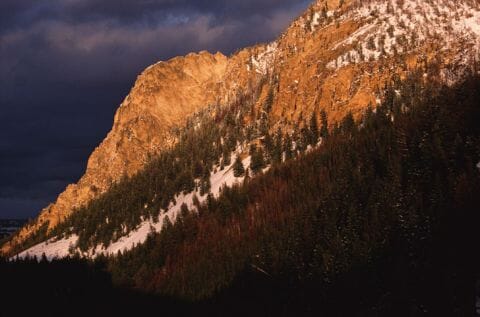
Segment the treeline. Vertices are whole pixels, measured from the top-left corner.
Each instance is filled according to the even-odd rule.
[[[321,147],[298,159],[274,167],[266,174],[247,181],[241,186],[225,188],[218,199],[209,198],[195,213],[185,210],[175,225],[167,222],[161,232],[150,236],[146,243],[125,254],[107,260],[114,283],[164,295],[196,301],[220,297],[231,289],[248,293],[260,286],[276,289],[264,304],[279,305],[275,310],[286,314],[320,312],[346,314],[361,311],[368,315],[418,315],[426,312],[443,315],[467,315],[473,313],[474,273],[477,268],[469,247],[474,239],[474,224],[478,214],[480,192],[479,171],[476,166],[480,159],[480,80],[476,77],[452,88],[438,86],[424,81],[419,72],[403,81],[393,82],[385,91],[385,102],[374,111],[370,109],[358,123],[350,115],[334,128]]]

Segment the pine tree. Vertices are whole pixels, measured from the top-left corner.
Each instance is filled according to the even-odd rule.
[[[260,135],[264,135],[268,134],[269,128],[269,124],[268,115],[265,111],[261,113],[259,131]]]
[[[266,153],[265,158],[266,161],[270,162],[273,160],[274,154],[274,142],[272,136],[268,133],[264,136],[263,142]]]
[[[191,171],[187,170],[179,175],[179,182],[181,185],[182,190],[186,193],[193,191],[193,190],[195,186],[194,179],[192,174]]]
[[[250,179],[249,167],[248,169],[248,166],[245,170],[244,184],[248,183]]]
[[[273,163],[280,163],[282,158],[282,147],[283,141],[282,132],[280,128],[279,128],[276,133],[274,142],[273,151],[273,155],[272,159]]]
[[[310,131],[308,127],[306,125],[304,121],[301,129],[300,132],[299,148],[301,152],[305,151],[310,143],[309,141],[310,139]]]
[[[322,110],[320,114],[321,118],[321,123],[322,125],[320,131],[320,136],[323,138],[328,138],[329,134],[328,127],[328,120],[327,113],[324,111],[326,110]]]
[[[323,19],[327,19],[328,15],[327,11],[328,11],[327,7],[325,6],[322,8],[321,15]]]
[[[265,113],[269,114],[272,108],[274,97],[273,89],[271,88],[270,88],[266,99],[265,102],[263,109]]]
[[[227,166],[231,164],[231,154],[230,150],[226,149],[225,150],[223,153],[223,157],[222,164],[225,166]]]
[[[344,118],[341,123],[341,129],[344,134],[349,135],[353,135],[356,129],[355,122],[353,116],[351,112],[349,112]]]
[[[208,209],[211,210],[215,209],[214,208],[215,199],[212,193],[209,193],[206,200],[207,204],[206,204]]]
[[[310,120],[309,130],[310,134],[310,138],[309,143],[314,146],[315,145],[318,143],[319,137],[319,131],[316,113],[314,111],[313,113]]]
[[[193,205],[198,208],[201,206],[199,205],[201,205],[199,200],[196,194],[194,194],[192,200]]]
[[[210,175],[210,174],[207,168],[201,180],[200,189],[200,195],[202,196],[209,192],[211,188]]]
[[[287,133],[284,140],[283,150],[285,154],[285,160],[289,160],[293,158],[292,144],[292,140],[289,134]]]
[[[256,174],[261,171],[264,166],[265,168],[264,156],[262,147],[258,149],[255,149],[251,155],[251,163],[250,168],[253,173]]]
[[[200,178],[203,173],[203,166],[199,160],[196,160],[193,166],[194,171],[193,172],[193,176],[196,178]]]
[[[237,157],[234,163],[233,167],[234,175],[235,177],[239,177],[243,176],[245,172],[245,168],[244,168],[243,164],[239,155],[237,155]]]
[[[189,214],[189,210],[188,206],[184,203],[183,202],[181,206],[180,213],[181,217],[184,218]]]

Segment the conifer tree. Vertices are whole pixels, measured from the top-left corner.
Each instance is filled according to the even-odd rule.
[[[194,194],[192,200],[193,205],[198,208],[201,206],[199,205],[201,205],[199,200],[196,194]]]
[[[264,138],[263,141],[264,147],[266,152],[265,159],[267,161],[272,161],[274,156],[274,142],[270,133],[267,133]]]
[[[325,19],[328,17],[327,11],[328,11],[327,7],[325,5],[322,9],[321,14],[322,18]]]
[[[356,128],[355,123],[353,116],[351,112],[349,112],[344,118],[341,123],[341,129],[344,134],[352,136],[351,135],[355,132]]]
[[[181,217],[184,218],[189,214],[189,210],[188,206],[184,203],[183,202],[181,206],[180,213]]]
[[[203,176],[201,180],[200,189],[200,195],[202,196],[209,192],[211,188],[210,175],[210,174],[207,168],[206,171]]]
[[[254,174],[256,174],[261,171],[262,168],[266,166],[265,165],[263,150],[262,148],[258,148],[260,149],[255,149],[251,155],[251,163],[250,168]]]
[[[274,89],[270,88],[263,108],[264,112],[268,114],[271,110],[273,103],[274,95],[273,90]]]
[[[243,164],[239,155],[237,155],[235,162],[233,166],[234,175],[235,177],[239,177],[243,176],[245,172],[245,168],[244,168]]]
[[[310,133],[309,129],[306,125],[304,121],[301,129],[298,144],[299,150],[302,152],[304,152],[309,144],[310,137]]]
[[[293,158],[292,141],[292,140],[289,134],[287,133],[284,140],[283,150],[285,154],[285,159],[288,160],[292,159]]]
[[[223,166],[227,166],[231,164],[231,154],[230,150],[226,149],[225,149],[223,153],[223,157],[222,164]]]
[[[279,128],[276,133],[274,142],[273,151],[273,157],[272,159],[273,163],[280,163],[282,158],[282,147],[283,143],[282,132],[280,128]]]
[[[325,110],[322,110],[320,114],[321,118],[321,123],[322,125],[320,131],[320,136],[323,138],[328,138],[329,134],[328,127],[328,119]]]
[[[249,167],[248,169],[248,166],[245,170],[244,184],[248,183],[250,179]]]
[[[309,130],[310,134],[310,138],[309,143],[314,146],[315,145],[316,145],[319,139],[319,131],[316,113],[314,111],[313,113],[310,120]]]
[[[263,112],[261,113],[259,131],[260,135],[264,135],[268,134],[269,128],[269,123],[268,116],[266,112]]]

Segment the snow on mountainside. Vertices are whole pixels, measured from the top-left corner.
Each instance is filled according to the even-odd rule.
[[[342,17],[342,19],[350,19],[367,22],[349,37],[338,42],[333,48],[334,50],[354,45],[354,47],[327,64],[328,69],[336,69],[365,61],[373,61],[386,56],[397,55],[420,47],[433,39],[441,39],[445,45],[442,50],[450,48],[451,44],[459,40],[472,41],[476,47],[477,55],[480,47],[480,8],[468,5],[464,3],[459,4],[452,1],[439,1],[408,0],[404,1],[387,1],[374,3],[359,8]]]
[[[167,217],[170,221],[174,222],[184,203],[191,211],[196,209],[193,202],[193,197],[196,195],[201,204],[207,199],[207,194],[201,196],[198,190],[185,195],[182,193],[176,197],[176,203],[169,206],[169,209],[161,213],[157,222],[150,219],[143,221],[136,229],[132,231],[126,236],[111,244],[106,248],[99,244],[95,250],[91,250],[83,256],[94,257],[99,254],[110,255],[114,255],[121,251],[131,250],[135,245],[143,243],[152,230],[160,232]],[[34,246],[24,251],[17,255],[19,258],[32,257],[40,258],[44,255],[49,259],[65,257],[72,254],[77,251],[76,246],[78,238],[75,234],[71,236],[61,239],[52,238],[47,241]],[[234,177],[233,166],[236,156],[234,156],[231,164],[224,169],[211,173],[210,179],[211,185],[211,193],[216,197],[218,197],[223,186],[231,187],[233,184],[243,182],[244,177]],[[250,156],[241,161],[246,168],[250,166]]]
[[[35,257],[39,259],[44,255],[50,260],[56,258],[60,258],[67,257],[78,239],[77,235],[73,235],[67,238],[58,240],[55,238],[50,239],[35,246],[27,250],[22,252],[13,258]]]
[[[275,55],[278,45],[278,43],[274,42],[270,43],[272,44],[267,45],[265,51],[260,53],[256,56],[253,55],[251,58],[251,65],[252,63],[254,69],[258,74],[265,75],[270,71],[274,61]],[[249,67],[249,65],[246,66]]]

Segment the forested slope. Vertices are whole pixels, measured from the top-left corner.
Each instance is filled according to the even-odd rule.
[[[424,82],[419,74],[413,74],[409,79],[387,86],[383,105],[374,111],[368,111],[361,122],[355,123],[349,115],[333,131],[321,147],[302,157],[274,167],[264,175],[231,189],[225,189],[219,199],[213,199],[200,207],[198,213],[185,213],[181,219],[158,234],[153,234],[146,244],[108,262],[115,282],[166,295],[195,300],[209,298],[226,288],[242,274],[258,275],[280,287],[291,301],[283,302],[285,309],[323,309],[341,299],[371,306],[364,307],[373,314],[377,310],[390,314],[429,311],[459,313],[473,306],[473,268],[477,269],[471,250],[480,203],[480,172],[478,168],[480,145],[480,80],[474,77],[455,87],[437,87]],[[340,289],[357,298],[344,298],[335,289]]]
[[[375,110],[367,111],[363,119],[357,123],[349,115],[326,136],[321,146],[297,157],[292,157],[282,164],[273,164],[269,171],[232,188],[225,188],[217,199],[211,196],[193,212],[185,208],[175,223],[166,222],[161,233],[152,233],[146,243],[115,257],[97,257],[97,268],[108,273],[116,286],[184,301],[182,308],[215,313],[266,315],[270,314],[291,315],[386,315],[390,316],[449,315],[473,315],[475,279],[478,275],[478,262],[472,252],[480,202],[480,172],[477,165],[480,160],[480,78],[472,76],[454,87],[441,87],[426,81],[419,73],[385,87],[383,104]],[[3,265],[14,271],[20,262]]]

